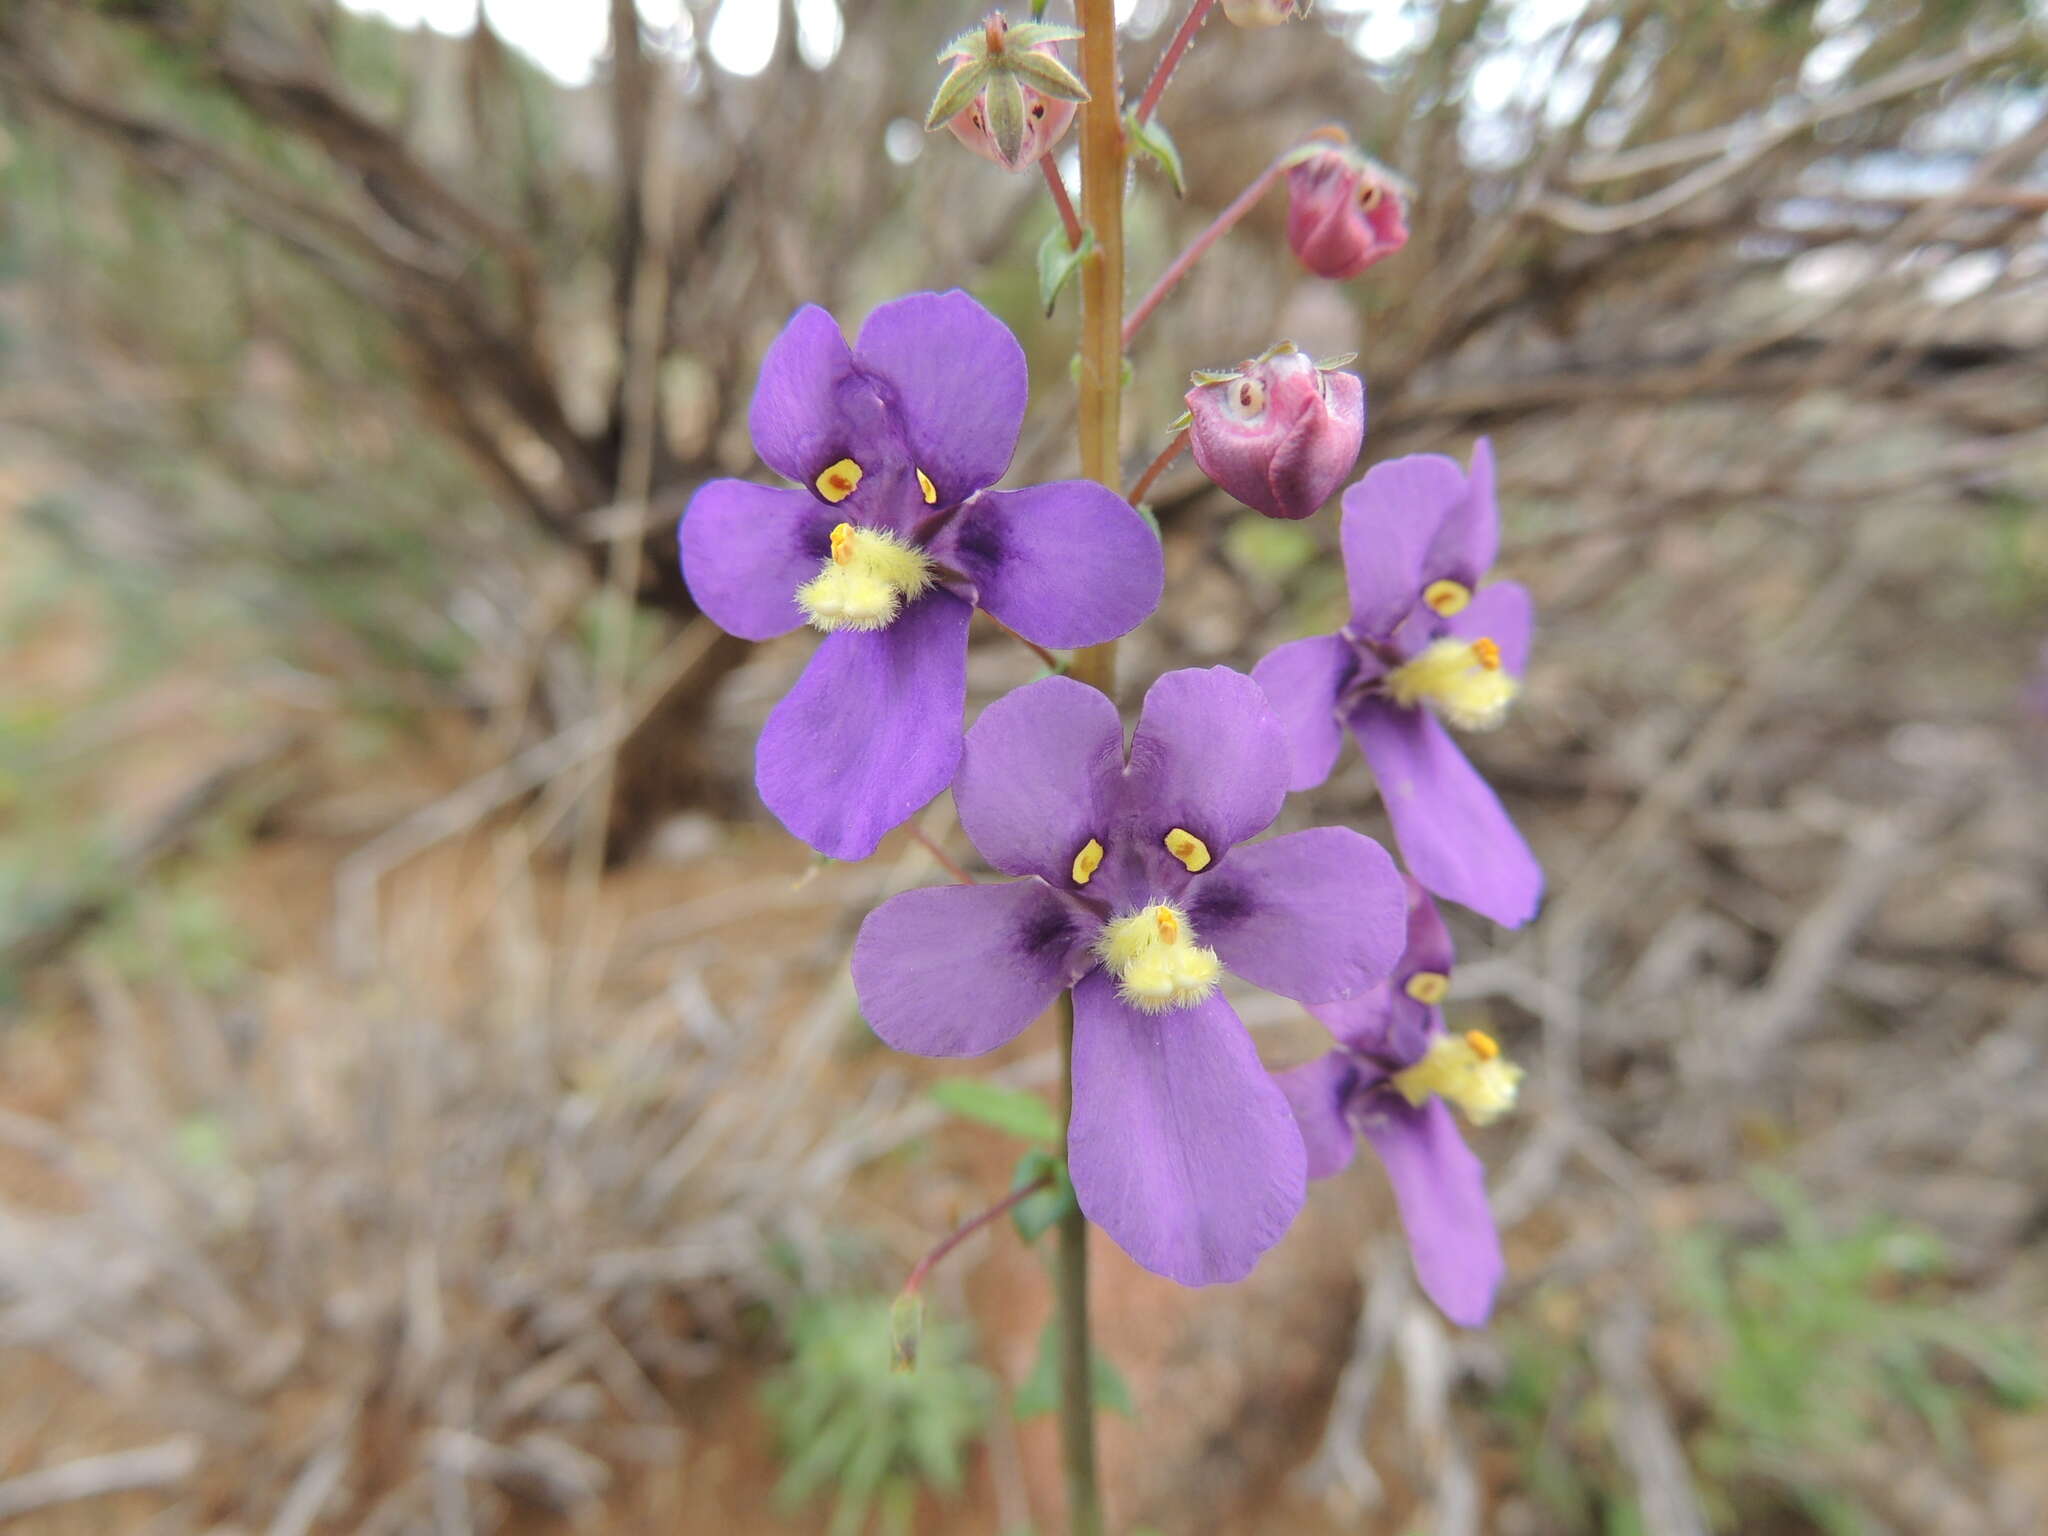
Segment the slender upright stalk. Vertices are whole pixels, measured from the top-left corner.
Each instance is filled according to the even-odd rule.
[[[1143,472],[1125,498],[1135,507],[1140,505],[1160,475],[1188,445],[1189,430],[1184,428],[1175,434],[1167,446]]]
[[[1160,59],[1135,111],[1136,120],[1141,124],[1150,120],[1173,72],[1214,5],[1215,0],[1193,0],[1188,13]]]
[[[1075,1204],[1060,1220],[1055,1268],[1056,1315],[1060,1330],[1059,1378],[1062,1461],[1066,1486],[1070,1536],[1102,1536],[1104,1525],[1097,1482],[1091,1335],[1088,1301],[1088,1220]],[[1063,995],[1060,1024],[1063,1086],[1062,1146],[1072,1109],[1074,1018],[1072,993]]]
[[[1039,164],[1062,222],[1069,250],[1078,249],[1083,239],[1083,230],[1068,194],[1063,178],[1051,153],[1040,157]]]

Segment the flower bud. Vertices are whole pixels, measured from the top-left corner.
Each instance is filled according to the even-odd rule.
[[[1222,0],[1222,9],[1227,19],[1237,26],[1245,28],[1262,28],[1274,26],[1307,14],[1311,0]]]
[[[1290,246],[1309,272],[1334,280],[1349,279],[1404,246],[1408,234],[1399,186],[1391,174],[1347,145],[1313,148],[1289,170],[1287,234]]]
[[[928,130],[943,122],[963,145],[1012,172],[1031,167],[1061,139],[1087,91],[1059,58],[1057,43],[1080,35],[1075,29],[1038,23],[1011,26],[999,11],[952,43],[940,59],[954,66],[933,100],[926,122]]]
[[[1216,484],[1248,506],[1270,517],[1298,520],[1312,515],[1348,477],[1360,453],[1365,423],[1364,386],[1358,375],[1320,364],[1285,341],[1264,356],[1225,373],[1197,373],[1186,397],[1191,451],[1198,466]]]

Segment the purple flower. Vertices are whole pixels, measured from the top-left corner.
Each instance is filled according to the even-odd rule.
[[[1405,863],[1428,890],[1512,928],[1532,917],[1542,894],[1543,872],[1497,798],[1455,745],[1443,722],[1468,731],[1497,726],[1519,688],[1531,637],[1532,613],[1527,589],[1509,581],[1478,587],[1498,548],[1492,448],[1484,438],[1474,448],[1470,479],[1445,456],[1414,455],[1376,465],[1344,495],[1341,540],[1350,589],[1351,620],[1339,633],[1283,644],[1253,670],[1291,736],[1294,791],[1313,787],[1329,777],[1348,725],[1375,774]]]
[[[799,310],[765,355],[749,418],[759,455],[796,489],[720,479],[696,492],[679,529],[684,576],[700,609],[733,635],[764,641],[809,622],[827,635],[796,685],[769,716],[757,750],[757,785],[764,801],[792,833],[833,858],[864,859],[887,833],[949,785],[960,756],[968,619],[977,606],[1038,645],[1066,648],[1102,643],[1128,632],[1156,606],[1164,582],[1161,547],[1141,516],[1112,491],[1086,480],[991,492],[1015,450],[1028,388],[1024,353],[1003,323],[963,292],[913,294],[876,309],[849,350],[832,316],[814,305]]]
[[[1475,1125],[1484,1125],[1513,1105],[1521,1075],[1490,1037],[1477,1030],[1454,1036],[1447,1030],[1440,1005],[1449,988],[1453,957],[1450,936],[1430,898],[1410,879],[1406,948],[1390,979],[1349,1001],[1310,1008],[1337,1036],[1338,1050],[1274,1077],[1293,1107],[1306,1147],[1310,1178],[1327,1177],[1349,1166],[1358,1134],[1372,1144],[1388,1173],[1422,1287],[1452,1321],[1473,1328],[1486,1322],[1504,1266],[1498,1237],[1488,1204],[1483,1167],[1465,1144],[1447,1107],[1454,1102]]]
[[[1321,365],[1285,341],[1266,354],[1231,371],[1197,373],[1188,393],[1190,448],[1201,471],[1240,502],[1272,518],[1299,519],[1313,515],[1334,493],[1357,463],[1366,416],[1363,382],[1357,375]]]
[[[1287,792],[1286,736],[1251,678],[1219,668],[1168,672],[1149,689],[1127,753],[1116,707],[1102,694],[1068,678],[1045,678],[990,704],[968,735],[955,795],[963,827],[988,863],[1016,881],[919,889],[893,897],[864,921],[851,967],[862,1009],[878,1035],[896,1049],[943,1058],[979,1055],[1009,1042],[1071,986],[1075,1021],[1069,1168],[1081,1208],[1143,1266],[1190,1286],[1240,1279],[1289,1226],[1305,1195],[1304,1152],[1292,1116],[1218,985],[1222,970],[1295,999],[1324,1001],[1356,995],[1389,973],[1404,932],[1402,883],[1381,847],[1350,829],[1318,828],[1240,847],[1273,821]]]
[[[1346,143],[1310,153],[1288,171],[1287,239],[1296,256],[1311,273],[1331,280],[1347,280],[1405,246],[1408,236],[1400,190],[1392,175]]]

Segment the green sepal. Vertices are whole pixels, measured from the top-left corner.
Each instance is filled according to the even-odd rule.
[[[1059,1138],[1059,1123],[1050,1105],[1036,1095],[969,1077],[943,1079],[928,1090],[932,1099],[952,1114],[990,1126],[1021,1139],[1051,1143]]]
[[[984,61],[970,60],[960,64],[941,83],[928,110],[924,125],[928,132],[938,128],[969,106],[980,93],[995,67]]]
[[[1020,1421],[1055,1412],[1059,1395],[1059,1320],[1056,1313],[1041,1334],[1039,1350],[1031,1372],[1013,1393],[1013,1414]],[[1096,1407],[1132,1420],[1136,1418],[1135,1402],[1122,1375],[1099,1348],[1091,1350],[1091,1392]]]
[[[1136,504],[1134,509],[1152,532],[1155,538],[1163,544],[1163,532],[1156,513],[1151,503],[1146,502]]]
[[[923,1331],[925,1308],[922,1296],[912,1291],[897,1295],[891,1307],[890,1326],[892,1371],[907,1372],[915,1370]]]
[[[1053,313],[1059,294],[1082,264],[1096,250],[1093,230],[1084,227],[1079,247],[1069,247],[1064,225],[1055,225],[1040,244],[1037,255],[1037,266],[1040,300],[1047,317]]]
[[[1359,355],[1355,350],[1315,359],[1315,366],[1322,371],[1330,371],[1342,369],[1356,361]]]
[[[1067,25],[1046,23],[1035,21],[1010,27],[1004,37],[1005,53],[1015,49],[1032,49],[1045,44],[1079,40],[1085,35],[1083,29]],[[1037,4],[1034,9],[1034,18],[1042,14],[1044,7]]]
[[[991,69],[984,95],[988,133],[1005,166],[1015,167],[1021,155],[1027,126],[1025,101],[1022,88],[1015,74],[1005,69]]]
[[[1190,373],[1190,383],[1199,386],[1207,386],[1231,382],[1243,376],[1241,370],[1217,370],[1197,369]]]
[[[1177,147],[1167,130],[1155,120],[1140,122],[1134,110],[1125,114],[1125,126],[1130,145],[1152,157],[1164,170],[1177,197],[1184,197],[1186,192],[1184,165]]]
[[[1169,438],[1189,429],[1192,423],[1192,409],[1183,411],[1166,429],[1166,434]]]
[[[1091,98],[1082,81],[1054,56],[1027,51],[1005,51],[1003,68],[1044,96],[1070,102],[1083,103]]]
[[[1062,1159],[1048,1149],[1038,1148],[1024,1154],[1017,1165],[1011,1187],[1014,1192],[1049,1176],[1053,1182],[1026,1198],[1011,1210],[1012,1221],[1023,1242],[1031,1243],[1075,1208],[1075,1197]]]

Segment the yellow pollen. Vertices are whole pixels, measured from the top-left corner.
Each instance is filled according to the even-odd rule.
[[[1073,858],[1071,870],[1072,878],[1077,885],[1086,885],[1100,866],[1104,856],[1104,849],[1098,840],[1091,838]]]
[[[1167,851],[1192,873],[1197,873],[1207,868],[1212,861],[1210,851],[1202,840],[1183,828],[1174,828],[1166,834],[1164,841]]]
[[[1385,685],[1394,703],[1407,708],[1426,703],[1451,724],[1463,730],[1488,730],[1500,724],[1519,689],[1519,683],[1505,671],[1498,645],[1490,639],[1464,640],[1446,636],[1433,642],[1420,653],[1388,674]]]
[[[1449,977],[1442,973],[1427,971],[1418,971],[1409,977],[1403,989],[1410,998],[1427,1006],[1434,1006],[1442,1002],[1449,992]]]
[[[1440,617],[1450,617],[1462,611],[1471,602],[1472,592],[1468,587],[1454,580],[1442,579],[1430,583],[1424,590],[1422,597],[1423,603]]]
[[[1496,1041],[1475,1029],[1461,1036],[1444,1035],[1433,1038],[1423,1059],[1393,1076],[1392,1084],[1410,1105],[1419,1109],[1434,1094],[1455,1105],[1475,1127],[1487,1125],[1514,1106],[1524,1071],[1504,1058]]]
[[[1138,912],[1114,919],[1105,925],[1094,946],[1097,957],[1118,982],[1118,997],[1128,1006],[1151,1014],[1202,1002],[1215,991],[1222,968],[1214,950],[1198,945],[1184,914],[1170,904],[1157,903]]]
[[[826,632],[842,629],[879,630],[894,620],[905,603],[927,591],[935,580],[930,563],[923,551],[887,532],[841,523],[830,532],[830,552],[818,575],[798,588],[794,598],[812,625]]]
[[[937,491],[933,483],[921,468],[915,471],[923,500],[928,505],[936,504],[938,497]]]

